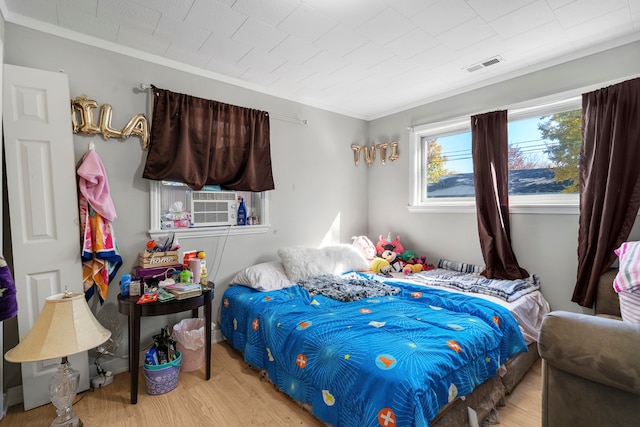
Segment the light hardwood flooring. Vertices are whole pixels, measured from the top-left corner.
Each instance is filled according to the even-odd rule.
[[[212,345],[212,372],[210,381],[204,381],[204,367],[197,371],[181,372],[177,388],[167,394],[152,396],[146,393],[145,379],[140,372],[138,404],[130,405],[129,373],[116,374],[114,382],[107,387],[82,393],[77,396],[73,409],[87,427],[118,426],[147,426],[151,427],[184,426],[323,426],[323,424],[266,381],[262,381],[259,374],[245,365],[240,355],[225,342]],[[541,425],[541,364],[539,359],[512,394],[506,398],[506,404],[498,410],[501,425],[507,427],[537,427]],[[0,421],[0,427],[25,427],[48,426],[55,417],[55,408],[50,404],[24,412],[22,405],[11,406],[4,419]]]

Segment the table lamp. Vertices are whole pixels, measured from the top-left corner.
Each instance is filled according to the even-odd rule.
[[[82,293],[65,292],[48,297],[40,314],[32,328],[16,347],[8,351],[5,355],[7,361],[17,363],[41,361],[56,358],[63,358],[56,373],[49,383],[49,394],[58,416],[49,426],[79,427],[83,425],[81,420],[74,414],[71,408],[76,395],[80,373],[69,366],[67,356],[94,348],[105,342],[110,337],[111,332],[102,326],[93,315]]]

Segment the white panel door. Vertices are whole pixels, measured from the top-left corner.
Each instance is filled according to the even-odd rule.
[[[79,225],[69,86],[66,74],[8,65],[4,65],[3,114],[10,220],[14,266],[14,278],[17,289],[19,338],[23,338],[36,320],[48,296],[63,292],[65,288],[73,292],[82,292]],[[55,372],[60,359],[22,364],[23,397],[25,410],[51,402],[48,395],[48,382]],[[81,371],[79,391],[89,389],[88,356],[85,352],[69,358],[72,368]]]

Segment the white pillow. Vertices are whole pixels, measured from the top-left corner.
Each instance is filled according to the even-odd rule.
[[[334,274],[340,274],[349,271],[365,271],[370,269],[370,263],[365,258],[361,250],[352,244],[338,244],[322,248],[326,255],[331,258],[334,264]]]
[[[278,250],[284,269],[288,278],[293,282],[298,282],[315,276],[327,274],[332,274],[334,270],[334,261],[326,255],[322,249],[299,247],[292,247]]]
[[[294,285],[287,276],[284,270],[282,263],[278,261],[274,261],[253,265],[237,273],[232,280],[230,284],[240,284],[254,289],[260,291],[267,291],[283,289]]]

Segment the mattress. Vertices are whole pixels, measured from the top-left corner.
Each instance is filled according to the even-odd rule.
[[[407,280],[393,279],[388,284],[400,290],[397,294],[372,297],[350,302],[342,302],[319,295],[313,295],[299,286],[268,292],[259,292],[243,286],[232,286],[224,293],[220,323],[222,332],[233,347],[242,352],[247,363],[268,373],[269,378],[284,392],[296,400],[310,407],[316,417],[329,424],[345,426],[383,425],[391,421],[398,425],[428,425],[434,421],[442,408],[471,393],[478,386],[493,378],[505,361],[518,353],[527,351],[525,340],[516,319],[503,304],[496,304],[483,297],[479,298],[413,283]],[[528,307],[521,302],[513,307]]]
[[[513,301],[509,302],[504,299],[493,296],[480,293],[470,293],[461,291],[451,287],[447,287],[446,290],[455,293],[463,293],[467,295],[486,300],[502,306],[509,310],[517,321],[527,344],[530,344],[537,341],[538,336],[544,315],[550,312],[550,308],[548,303],[540,291],[536,290],[525,294]],[[423,272],[416,275],[405,276],[400,273],[394,273],[391,280],[410,283],[416,285],[438,288],[442,287],[435,284],[443,277],[448,277],[452,272],[440,268]],[[471,273],[464,276],[477,276],[479,275]],[[434,278],[437,280],[429,280],[429,278]],[[427,280],[420,280],[425,277]]]

